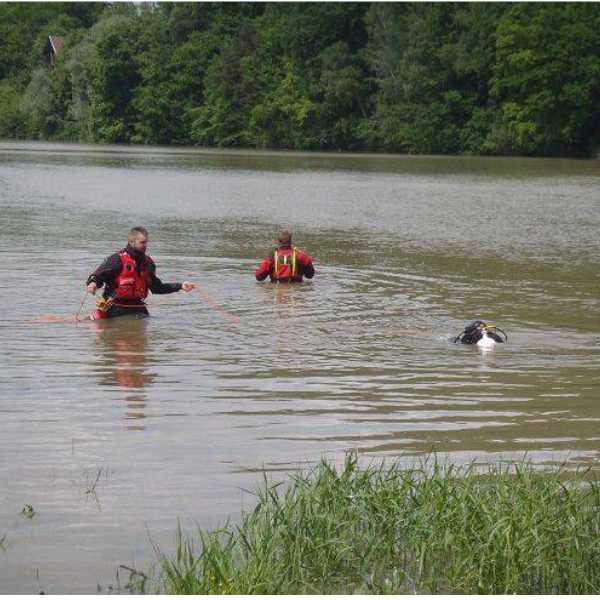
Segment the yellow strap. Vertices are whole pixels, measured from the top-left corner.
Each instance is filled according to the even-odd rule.
[[[299,251],[295,246],[292,250],[291,265],[291,280],[297,276],[297,256]],[[278,279],[279,255],[278,250],[275,250],[274,257],[274,270],[275,278]],[[287,255],[282,257],[283,263],[281,264],[287,265]]]
[[[292,256],[292,278],[296,278],[297,274],[297,255],[298,251],[296,247],[293,247]]]

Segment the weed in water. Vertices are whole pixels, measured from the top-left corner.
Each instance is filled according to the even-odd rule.
[[[148,580],[148,576],[144,573],[131,567],[124,565],[119,565],[119,569],[124,569],[128,574],[128,580],[123,589],[127,592],[133,593],[137,592],[141,593],[145,593],[146,589],[146,581]],[[120,583],[119,570],[117,570],[118,589],[120,589]]]
[[[102,509],[100,501],[97,494],[96,489],[98,482],[104,470],[106,475],[108,471],[102,468],[97,469],[97,471],[93,482],[90,486],[90,481],[87,475],[86,476],[88,479],[84,491],[86,498],[92,498],[95,500],[98,510],[101,511]]]
[[[103,470],[102,468],[99,468],[96,475],[95,479],[92,485],[85,490],[86,495],[87,494],[95,494],[96,487]]]

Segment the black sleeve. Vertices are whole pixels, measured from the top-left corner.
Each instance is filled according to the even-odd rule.
[[[176,292],[180,291],[182,287],[182,283],[164,283],[157,277],[155,272],[156,268],[154,263],[152,261],[151,268],[151,274],[150,291],[154,294],[167,294]]]
[[[86,284],[87,285],[93,282],[96,283],[98,288],[101,288],[103,285],[112,283],[121,271],[121,260],[119,254],[115,253],[105,259],[102,263],[88,278]]]
[[[300,264],[301,264],[301,269],[302,275],[310,279],[314,276],[315,272],[311,257],[306,254],[302,252],[301,255],[303,259]]]
[[[313,266],[312,262],[307,265],[303,265],[303,275],[309,279],[310,279],[314,276],[315,272],[314,266]]]

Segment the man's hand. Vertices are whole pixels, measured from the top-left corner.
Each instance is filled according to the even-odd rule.
[[[87,291],[94,296],[97,290],[97,285],[95,282],[92,282],[86,287]]]
[[[194,289],[195,289],[196,285],[188,281],[184,281],[182,284],[182,288],[181,289],[185,292],[189,292]]]

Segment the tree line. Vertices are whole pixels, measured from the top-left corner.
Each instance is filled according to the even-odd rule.
[[[97,143],[174,144],[308,150],[377,151],[412,153],[459,153],[497,155],[593,156],[600,150],[600,5],[595,3],[337,3],[333,2],[267,3],[8,3],[0,3],[0,138],[71,141]],[[66,43],[53,68],[44,62],[49,35],[61,35]]]

